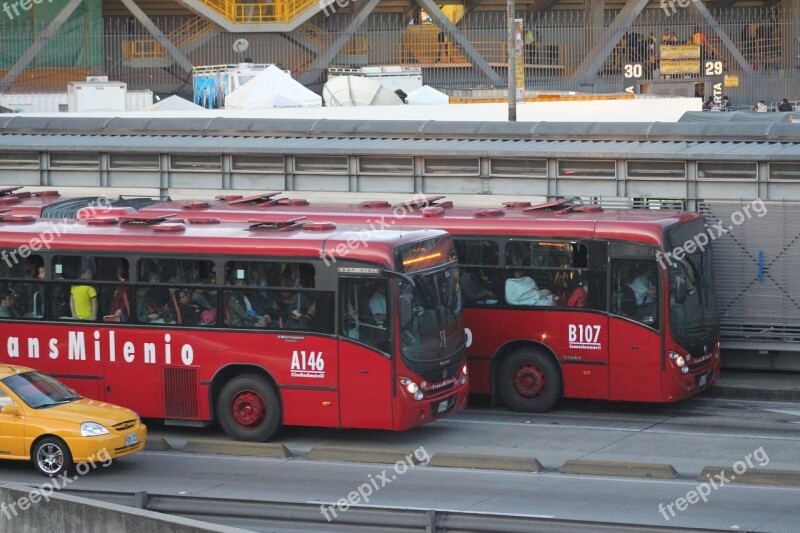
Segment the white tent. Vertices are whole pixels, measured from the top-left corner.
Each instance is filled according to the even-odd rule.
[[[330,79],[323,87],[323,96],[325,103],[328,107],[374,106],[403,105],[402,101],[398,95],[375,80],[363,77],[353,76],[337,76]]]
[[[321,97],[306,88],[274,65],[271,65],[252,79],[228,95],[225,99],[225,109],[259,109],[305,107],[320,107],[322,103]]]
[[[432,105],[449,104],[449,96],[427,85],[425,85],[407,95],[407,99],[408,104],[417,105]]]
[[[203,110],[206,109],[176,95],[174,95],[144,108],[144,111],[192,111]]]

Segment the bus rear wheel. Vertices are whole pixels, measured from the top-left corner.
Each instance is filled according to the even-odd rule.
[[[279,428],[281,416],[281,408],[277,393],[272,385],[262,378],[251,375],[242,375],[231,380],[222,388],[217,405],[217,414],[220,424],[226,433],[236,440],[255,442],[263,442],[272,437]]]
[[[542,352],[530,349],[522,349],[514,352],[501,364],[498,383],[501,396],[506,404],[514,410],[524,412],[544,412],[552,408],[559,399],[561,390],[561,375],[559,367],[553,359]]]

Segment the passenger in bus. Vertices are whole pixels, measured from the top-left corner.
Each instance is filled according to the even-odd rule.
[[[33,291],[29,304],[29,310],[23,314],[23,318],[42,318],[44,315],[44,286],[40,283],[28,283],[29,289]],[[42,265],[37,267],[35,275],[37,280],[40,282],[44,281],[46,272],[45,267]]]
[[[527,243],[520,241],[513,241],[509,243],[507,250],[507,263],[511,266],[531,266],[531,254],[529,246]]]
[[[481,278],[478,270],[472,269],[462,268],[460,272],[460,282],[462,293],[467,304],[497,304],[497,297],[495,292],[487,288],[484,282]]]
[[[105,321],[109,321],[124,322],[128,321],[131,315],[130,308],[130,297],[128,287],[118,286],[114,290],[108,314],[104,318]],[[117,270],[116,276],[119,282],[124,283],[128,283],[128,270],[121,264]]]
[[[70,303],[71,317],[80,320],[89,320],[93,321],[97,319],[98,303],[96,290],[90,285],[81,284],[83,285],[73,285],[70,290]],[[84,268],[80,276],[80,280],[89,281],[93,278],[93,269],[87,264]]]
[[[263,316],[256,312],[245,295],[242,291],[232,291],[228,293],[226,301],[226,308],[229,322],[228,326],[241,327],[254,326]],[[234,279],[235,286],[242,287],[247,286],[243,278]]]
[[[636,302],[638,306],[654,303],[656,299],[657,286],[653,283],[651,270],[646,264],[642,264],[636,271],[637,275],[630,284],[630,288],[634,291]]]
[[[315,304],[313,301],[306,299],[299,308],[296,308],[291,311],[289,316],[284,325],[284,329],[290,330],[311,331],[313,324],[313,316],[315,313]]]
[[[505,296],[507,303],[514,305],[553,306],[552,293],[546,289],[539,289],[533,279],[526,275],[524,270],[514,270],[514,277],[506,279],[505,290]]]
[[[15,309],[16,297],[15,293],[9,289],[0,290],[0,318],[18,318],[18,315]]]
[[[192,302],[192,298],[191,291],[184,289],[177,292],[177,298],[179,310],[183,325],[196,326],[201,323],[201,310],[198,305]]]
[[[586,307],[586,303],[588,295],[585,282],[576,278],[574,281],[575,286],[571,293],[567,302],[567,307],[582,308]]]
[[[376,325],[383,326],[386,320],[387,306],[386,298],[382,291],[376,289],[370,298],[368,303],[371,315]]]

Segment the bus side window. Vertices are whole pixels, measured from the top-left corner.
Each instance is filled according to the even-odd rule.
[[[611,283],[611,313],[626,317],[651,327],[658,327],[659,296],[656,266],[655,261],[646,259],[613,259],[611,267],[612,278]]]
[[[355,340],[371,345],[385,352],[389,352],[389,328],[392,319],[388,302],[388,281],[383,279],[342,279],[341,314],[340,335]]]

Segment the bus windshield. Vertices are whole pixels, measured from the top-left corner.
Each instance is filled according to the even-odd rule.
[[[417,273],[410,276],[414,282],[413,286],[403,279],[399,283],[400,294],[401,348],[403,357],[411,361],[424,362],[439,361],[450,357],[464,348],[464,329],[462,321],[462,306],[457,267],[452,266],[445,269]]]
[[[703,354],[712,347],[718,335],[719,325],[716,297],[711,274],[711,249],[705,249],[687,255],[681,260],[672,259],[669,270],[670,300],[670,317],[671,331],[675,340],[695,355]],[[686,299],[680,303],[676,301],[675,290],[679,276],[686,280]],[[701,220],[683,225],[688,227],[681,228],[680,233],[685,234],[688,229],[697,229],[696,233],[703,232],[704,228]]]

